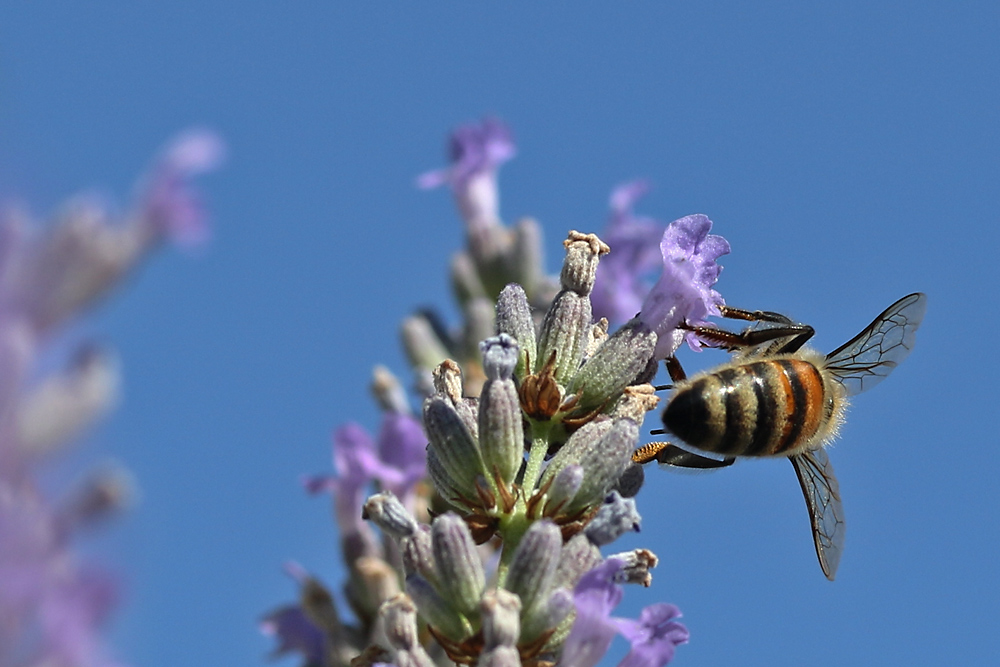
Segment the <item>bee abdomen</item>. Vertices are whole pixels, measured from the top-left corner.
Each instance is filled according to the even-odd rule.
[[[672,433],[692,446],[708,451],[731,456],[763,456],[783,454],[811,440],[821,425],[824,403],[824,388],[821,374],[812,363],[797,358],[759,361],[731,367],[697,378],[673,396],[663,413],[664,424]]]

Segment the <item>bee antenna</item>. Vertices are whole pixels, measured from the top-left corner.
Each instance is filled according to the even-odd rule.
[[[671,384],[667,384],[663,385],[655,385],[654,388],[657,391],[664,391],[673,389],[673,385]]]
[[[649,431],[649,434],[654,436],[658,435],[662,435],[667,433],[668,432],[664,429],[656,429]]]

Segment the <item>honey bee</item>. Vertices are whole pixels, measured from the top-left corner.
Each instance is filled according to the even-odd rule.
[[[738,457],[787,457],[795,469],[809,512],[814,542],[820,565],[827,578],[833,581],[842,554],[845,524],[838,483],[824,447],[834,439],[843,420],[848,398],[879,384],[910,352],[926,308],[926,295],[914,292],[891,305],[855,337],[826,356],[803,346],[814,334],[813,328],[776,313],[722,307],[722,316],[756,323],[740,334],[702,325],[687,327],[709,344],[736,352],[730,362],[687,379],[674,358],[667,365],[675,385],[662,415],[666,429],[689,446],[724,458],[710,458],[668,443],[651,443],[634,452],[633,460],[640,464],[655,460],[665,465],[692,468],[715,468],[730,465]]]

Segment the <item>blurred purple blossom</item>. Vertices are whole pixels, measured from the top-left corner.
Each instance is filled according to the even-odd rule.
[[[262,634],[277,639],[278,644],[272,652],[272,657],[276,658],[289,654],[299,654],[305,661],[306,665],[323,665],[325,660],[326,642],[323,632],[311,621],[300,605],[295,604],[282,607],[270,613],[260,622],[259,627]]]
[[[656,269],[663,263],[657,247],[666,225],[651,218],[633,215],[633,205],[649,192],[649,182],[644,180],[636,180],[617,186],[610,197],[611,214],[606,228],[600,238],[611,247],[611,252],[600,261],[591,299],[595,318],[606,317],[612,325],[624,323],[634,317],[640,310],[643,300],[652,286]]]
[[[681,616],[675,606],[666,604],[655,604],[644,608],[638,620],[614,617],[610,614],[621,601],[624,592],[616,580],[623,566],[621,560],[610,558],[584,576],[573,591],[576,608],[576,620],[565,642],[559,664],[568,667],[594,667],[605,655],[616,633],[622,634],[631,644],[631,649],[618,667],[662,667],[671,661],[677,645],[689,641],[687,628],[673,620]]]
[[[225,147],[219,138],[210,131],[199,129],[182,133],[166,147],[150,174],[140,197],[139,217],[179,244],[190,245],[204,242],[208,236],[207,218],[199,194],[190,186],[191,178],[218,168],[225,156]]]
[[[695,335],[677,328],[680,324],[703,325],[707,316],[719,316],[718,306],[725,304],[721,295],[712,288],[723,268],[717,264],[718,258],[730,252],[729,243],[721,236],[708,234],[713,224],[706,215],[695,214],[673,221],[664,232],[660,246],[663,263],[663,272],[658,282],[644,300],[639,318],[659,335],[655,357],[661,359],[671,356],[686,338],[691,348],[697,351],[702,346]]]
[[[190,177],[212,167],[221,153],[220,141],[206,132],[182,135],[153,167],[136,211],[121,220],[112,220],[105,207],[90,198],[77,197],[68,203],[50,226],[40,230],[24,213],[10,209],[0,210],[0,667],[47,665],[62,667],[111,667],[113,663],[104,647],[100,632],[118,596],[116,578],[86,563],[72,550],[75,536],[121,510],[128,500],[127,476],[112,470],[94,472],[79,489],[56,504],[42,493],[37,478],[42,463],[65,449],[114,405],[119,382],[115,355],[87,341],[79,343],[69,362],[54,371],[45,346],[57,329],[108,293],[163,237],[187,237],[187,230],[204,229],[205,218],[189,185]]]
[[[105,205],[94,198],[78,196],[70,201],[57,216],[54,223],[41,231],[35,228],[23,213],[7,209],[0,214],[0,313],[6,321],[23,316],[39,333],[50,329],[106,295],[147,254],[167,238],[187,244],[207,237],[206,219],[197,194],[191,186],[192,177],[214,168],[222,158],[222,142],[208,131],[193,131],[182,134],[170,143],[143,180],[135,209],[121,220],[113,220]]]
[[[451,133],[449,144],[449,158],[452,166],[427,172],[418,177],[417,183],[420,188],[434,188],[447,184],[451,186],[460,212],[469,227],[474,229],[499,223],[497,172],[500,165],[513,157],[516,149],[510,130],[506,124],[495,118],[487,117],[479,124],[469,124],[460,126]]]
[[[304,487],[311,493],[326,491],[332,494],[336,520],[345,544],[352,543],[354,556],[378,551],[368,523],[362,520],[362,507],[373,483],[377,482],[383,490],[391,491],[406,505],[412,509],[415,485],[426,476],[425,446],[427,441],[420,424],[412,415],[385,412],[376,442],[363,427],[355,423],[345,424],[335,431],[333,439],[333,459],[336,476],[312,476],[303,478]]]

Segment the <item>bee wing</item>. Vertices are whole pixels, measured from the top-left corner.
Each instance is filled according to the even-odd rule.
[[[846,527],[843,508],[841,503],[838,483],[828,457],[823,449],[817,449],[789,457],[797,475],[809,512],[814,543],[822,570],[829,580],[834,580],[842,553]]]
[[[856,337],[827,356],[827,369],[844,385],[848,397],[872,388],[887,376],[911,352],[915,339],[915,333],[921,322],[926,310],[926,295],[918,292],[902,298],[890,306]]]

